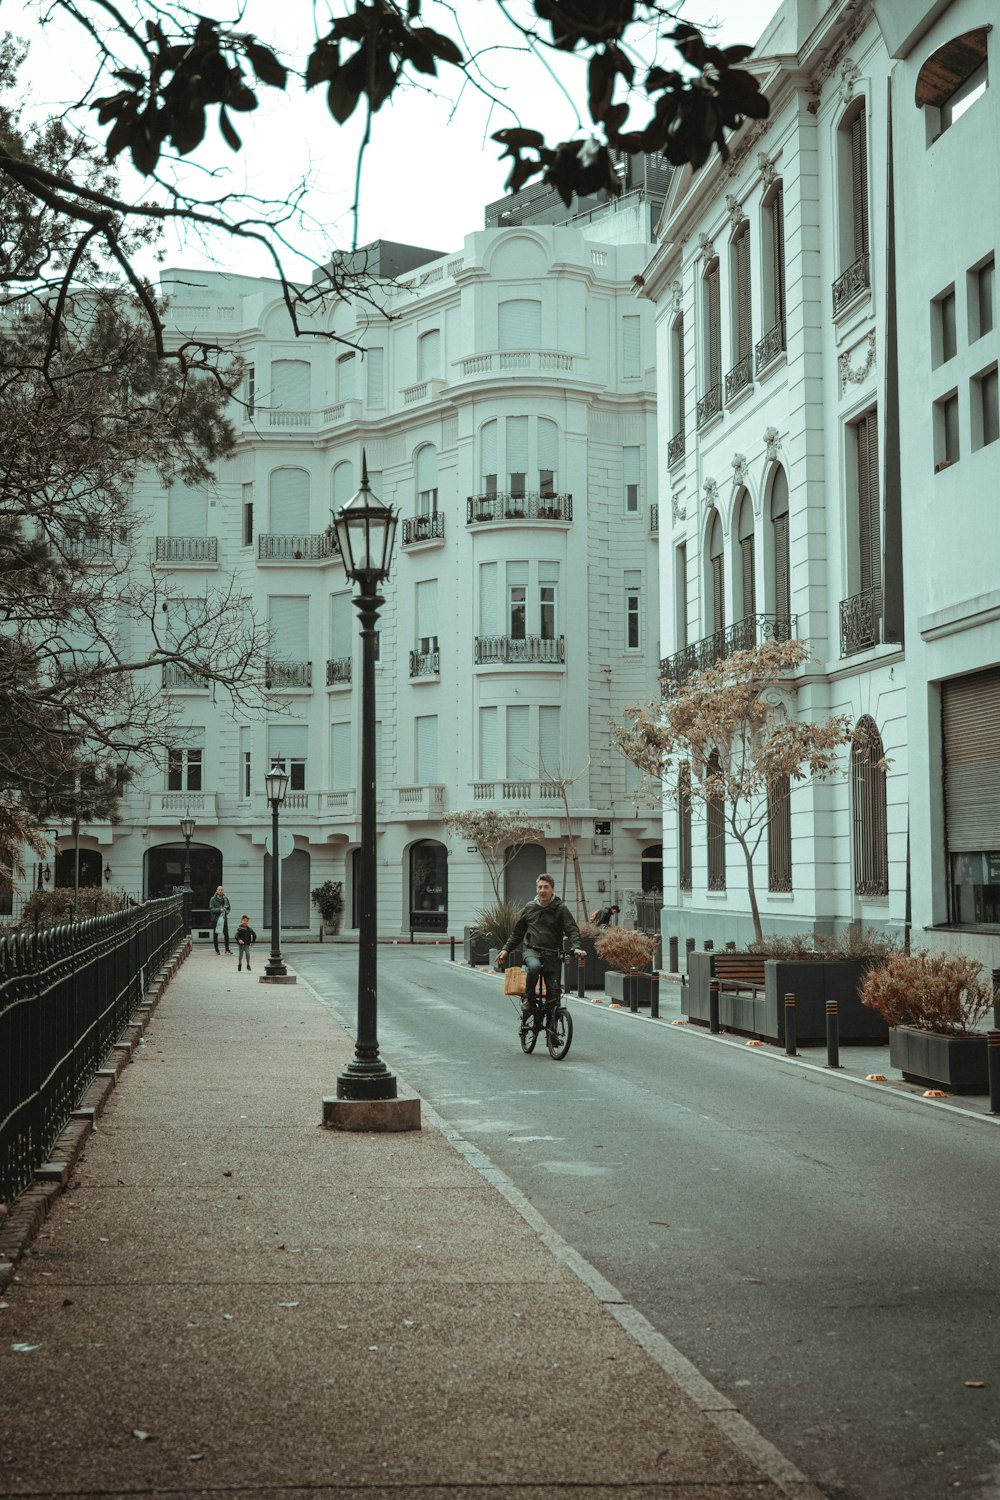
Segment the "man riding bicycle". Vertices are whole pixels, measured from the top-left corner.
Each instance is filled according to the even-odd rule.
[[[541,874],[536,880],[536,898],[524,907],[503,949],[498,955],[497,962],[503,965],[510,950],[522,944],[527,972],[524,1002],[526,1008],[534,1003],[539,975],[544,978],[546,997],[549,1002],[558,1000],[561,990],[561,960],[565,941],[568,937],[578,959],[586,958],[578,926],[569,909],[554,893],[554,881],[550,874]]]

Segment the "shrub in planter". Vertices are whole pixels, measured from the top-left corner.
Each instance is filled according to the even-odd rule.
[[[475,916],[472,931],[473,935],[484,942],[490,948],[502,950],[521,913],[522,905],[511,900],[504,900],[482,910]]]
[[[584,960],[579,960],[573,955],[567,962],[565,982],[567,989],[574,991],[578,988],[580,966],[584,972],[584,988],[604,988],[605,980],[608,964],[596,951],[596,941],[607,929],[590,922],[580,923],[581,945],[587,956]]]
[[[24,903],[18,925],[21,931],[64,925],[117,911],[122,908],[124,898],[121,892],[114,892],[102,887],[82,887],[79,892],[76,917],[74,917],[75,892],[73,887],[57,887],[51,890],[34,891]]]
[[[344,905],[342,883],[328,880],[322,885],[312,890],[311,897],[313,903],[320,915],[325,929],[335,935],[339,932]]]
[[[981,979],[982,964],[960,954],[914,954],[892,953],[884,963],[870,970],[862,985],[861,1000],[884,1018],[890,1029],[890,1059],[908,1081],[935,1084],[955,1093],[984,1093],[988,1091],[986,1035],[976,1029],[992,1009],[992,989]]]

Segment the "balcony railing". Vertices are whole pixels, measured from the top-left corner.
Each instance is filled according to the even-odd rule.
[[[428,651],[418,651],[410,650],[409,655],[409,678],[440,676],[440,652],[438,648]]]
[[[668,440],[667,453],[668,467],[671,467],[682,459],[685,453],[685,435],[683,429]]]
[[[268,690],[287,688],[312,688],[312,661],[268,660],[265,666],[265,686]]]
[[[407,817],[420,816],[433,817],[439,815],[445,805],[445,787],[439,783],[396,787],[395,798],[397,805]]]
[[[349,685],[352,681],[352,658],[328,659],[326,665],[326,686],[334,686]]]
[[[432,514],[405,518],[402,523],[402,543],[404,547],[426,541],[444,539],[444,512],[436,512]]]
[[[157,562],[203,563],[218,564],[218,541],[217,537],[197,536],[157,536],[155,544],[155,558]]]
[[[832,284],[833,315],[836,316],[857,297],[870,286],[869,267],[869,256],[865,253],[856,261]]]
[[[67,535],[63,544],[65,553],[68,557],[92,562],[97,564],[110,563],[114,555],[115,540],[107,536],[88,536],[81,534],[77,535]]]
[[[879,588],[870,588],[840,602],[840,655],[845,657],[879,644],[881,612],[881,592]]]
[[[650,534],[654,536],[658,535],[659,525],[659,508],[658,503],[650,503],[649,513],[650,517]]]
[[[755,347],[755,364],[758,375],[770,365],[786,347],[786,334],[784,320],[781,320],[765,334]]]
[[[204,791],[170,790],[149,793],[149,821],[158,825],[174,825],[189,812],[195,818],[197,824],[215,823],[217,819],[216,793]]]
[[[296,535],[270,534],[266,533],[258,535],[258,561],[284,562],[325,560],[340,555],[335,533],[331,529],[320,533]]]
[[[697,402],[696,413],[697,426],[699,430],[722,411],[722,388],[720,383],[709,389]]]
[[[467,497],[467,524],[495,522],[506,520],[558,521],[570,522],[573,515],[571,494],[544,495],[538,492],[528,492],[522,495],[503,492],[495,494]]]
[[[540,663],[545,664],[559,664],[565,661],[564,637],[549,639],[536,636],[517,637],[501,636],[477,637],[474,644],[474,660],[476,664]]]
[[[166,689],[197,690],[206,690],[209,686],[208,680],[202,675],[191,670],[179,662],[167,662],[162,664],[162,686]]]
[[[661,659],[659,675],[664,696],[671,696],[681,690],[688,677],[694,673],[704,670],[729,657],[735,652],[752,648],[769,640],[786,641],[794,637],[797,621],[797,616],[756,614],[698,641],[667,658]]]
[[[742,392],[750,387],[752,383],[752,358],[748,351],[727,374],[725,382],[727,403]]]
[[[560,799],[561,793],[558,785],[548,781],[520,781],[492,780],[473,783],[473,798],[477,801],[503,801],[507,802],[544,801],[555,801]]]
[[[574,355],[555,351],[528,350],[478,354],[460,361],[461,377],[467,377],[493,373],[505,374],[515,371],[530,371],[542,374],[559,374],[572,373],[574,366]]]

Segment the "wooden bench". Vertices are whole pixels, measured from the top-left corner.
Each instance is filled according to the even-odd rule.
[[[713,956],[713,977],[718,983],[720,992],[757,995],[765,992],[765,958],[761,956],[718,953]]]

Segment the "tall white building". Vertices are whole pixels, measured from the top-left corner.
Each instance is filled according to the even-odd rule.
[[[295,843],[282,868],[283,929],[316,929],[309,891],[327,879],[344,881],[346,930],[351,928],[358,842],[360,645],[351,589],[327,529],[333,512],[358,490],[364,454],[372,487],[402,517],[380,625],[377,677],[378,888],[380,932],[457,931],[494,898],[481,859],[441,821],[445,812],[489,808],[523,814],[546,830],[508,873],[509,893],[526,895],[543,867],[575,893],[567,861],[569,832],[580,856],[587,903],[660,885],[660,814],[610,740],[609,721],[656,690],[658,658],[656,439],[652,307],[635,299],[632,283],[651,252],[647,198],[641,191],[568,225],[532,224],[474,232],[454,255],[380,243],[368,255],[384,278],[371,297],[316,310],[314,329],[343,339],[294,338],[276,282],[183,269],[164,276],[175,333],[209,334],[240,354],[248,366],[238,450],[209,487],[139,485],[136,510],[149,519],[143,545],[180,594],[196,599],[208,579],[230,576],[270,628],[272,707],[262,721],[236,721],[181,669],[166,669],[163,683],[187,727],[161,765],[128,789],[120,826],[83,829],[84,869],[110,867],[109,884],[151,895],[180,883],[184,856],[179,819],[193,815],[192,872],[199,920],[217,883],[260,929],[270,912],[264,773],[277,760],[292,778],[280,821]]]

